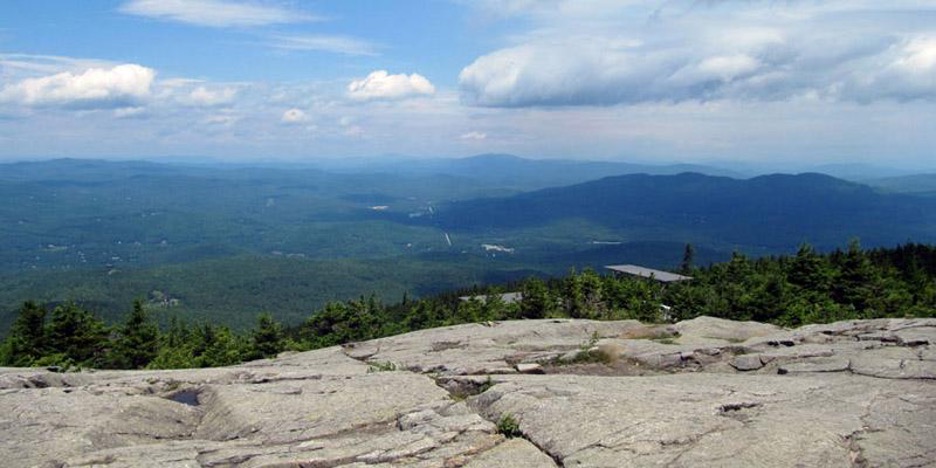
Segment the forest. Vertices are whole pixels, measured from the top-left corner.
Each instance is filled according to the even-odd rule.
[[[296,325],[330,303],[375,294],[389,305],[403,298],[428,298],[454,289],[565,275],[570,270],[599,269],[610,263],[632,263],[661,270],[678,266],[685,243],[693,244],[698,266],[729,260],[736,251],[752,258],[794,253],[802,241],[825,253],[844,246],[854,236],[867,248],[894,246],[903,242],[936,243],[936,179],[923,176],[912,179],[912,193],[895,193],[906,178],[891,180],[883,187],[816,174],[751,176],[703,166],[639,166],[623,163],[524,159],[500,154],[475,157],[375,164],[356,168],[196,165],[68,159],[0,164],[0,268],[0,337],[8,332],[26,298],[53,308],[71,301],[109,323],[119,323],[137,298],[164,329],[172,315],[191,323],[224,324],[240,334],[254,326],[257,314],[267,311],[284,324]]]
[[[303,351],[441,326],[514,319],[579,318],[602,320],[634,319],[654,323],[678,321],[704,315],[735,320],[751,320],[789,326],[845,320],[893,317],[936,317],[936,245],[909,243],[892,248],[862,249],[856,240],[845,248],[822,254],[804,243],[794,255],[751,258],[736,252],[729,261],[699,267],[694,265],[694,246],[687,245],[678,271],[694,279],[667,285],[650,279],[607,275],[588,269],[553,278],[532,277],[519,282],[460,290],[413,300],[406,297],[390,305],[373,296],[329,303],[296,326],[284,326],[267,313],[259,314],[252,329],[241,332],[210,322],[188,323],[175,316],[155,317],[164,311],[147,307],[142,300],[135,301],[121,322],[107,323],[92,311],[69,302],[50,308],[29,300],[22,305],[7,336],[0,345],[0,366],[42,366],[58,370],[97,369],[151,369],[223,366],[273,356],[285,350]],[[522,292],[520,301],[507,303],[500,299],[503,292]]]

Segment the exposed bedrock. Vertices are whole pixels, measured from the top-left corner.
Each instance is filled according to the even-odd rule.
[[[0,456],[3,466],[212,467],[517,466],[936,466],[936,319],[890,319],[842,322],[787,330],[770,325],[702,317],[671,325],[647,325],[632,321],[537,320],[464,325],[423,331],[222,368],[170,371],[111,371],[55,373],[37,369],[0,369]]]

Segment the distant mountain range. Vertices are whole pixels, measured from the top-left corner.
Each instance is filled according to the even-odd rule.
[[[641,173],[659,175],[673,175],[685,172],[695,172],[703,174],[741,178],[743,173],[713,166],[686,164],[653,165],[622,162],[540,159],[529,159],[507,154],[482,154],[463,158],[416,159],[393,157],[373,160],[327,165],[322,168],[358,172],[363,170],[403,175],[444,175],[468,178],[485,184],[521,190],[529,190],[574,184],[616,175]]]
[[[156,307],[175,300],[170,312],[243,326],[263,309],[296,318],[329,300],[342,300],[373,291],[388,299],[537,275],[553,275],[588,266],[599,268],[610,263],[634,263],[669,269],[679,264],[685,243],[694,244],[698,265],[725,259],[736,249],[756,256],[793,252],[802,241],[824,250],[842,247],[854,236],[866,247],[891,246],[908,241],[936,244],[936,197],[929,190],[933,176],[878,180],[876,188],[819,174],[728,177],[716,168],[524,159],[506,155],[486,155],[454,160],[388,161],[352,171],[298,166],[191,165],[68,159],[0,165],[0,282],[0,333],[24,299],[54,303],[74,299],[115,317],[135,298],[144,298]],[[681,172],[687,169],[707,170],[711,173]]]
[[[936,173],[932,174],[921,174],[881,178],[869,179],[861,182],[863,182],[882,191],[894,193],[909,193],[933,196],[936,196]]]
[[[548,189],[506,197],[453,202],[438,209],[433,221],[444,229],[469,232],[497,229],[525,229],[547,225],[565,219],[579,219],[617,230],[655,232],[658,239],[676,238],[697,239],[714,244],[739,246],[770,251],[793,248],[803,241],[822,247],[842,246],[850,237],[858,237],[867,245],[888,245],[910,240],[922,242],[936,242],[936,198],[880,193],[868,186],[845,181],[821,174],[771,175],[742,180],[691,173],[668,176],[658,176],[642,174],[616,176],[566,187]]]

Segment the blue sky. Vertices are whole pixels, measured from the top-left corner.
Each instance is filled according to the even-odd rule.
[[[57,1],[7,0],[0,3],[0,161],[54,157],[147,158],[198,156],[230,161],[305,161],[390,154],[455,157],[495,151],[541,158],[573,158],[654,162],[735,162],[788,166],[856,162],[936,171],[936,0],[799,0],[183,0]]]

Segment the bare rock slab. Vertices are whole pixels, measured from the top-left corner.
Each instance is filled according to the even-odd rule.
[[[517,419],[524,436],[567,466],[726,466],[848,466],[856,449],[871,466],[893,464],[900,466],[936,454],[936,441],[899,427],[915,427],[922,430],[936,420],[936,394],[933,386],[901,381],[862,380],[841,373],[794,377],[771,375],[732,375],[708,373],[639,377],[504,376],[491,390],[473,398],[472,404],[492,418],[508,414]],[[885,439],[900,451],[885,450]],[[917,396],[912,402],[905,399],[907,393]]]
[[[219,467],[325,466],[329,467],[632,466],[936,466],[936,319],[888,319],[839,322],[784,330],[775,326],[702,317],[674,325],[648,325],[632,321],[532,320],[447,327],[214,369],[56,373],[40,369],[0,369],[0,458],[2,466]],[[506,439],[496,424],[509,414],[518,424],[522,438]]]

